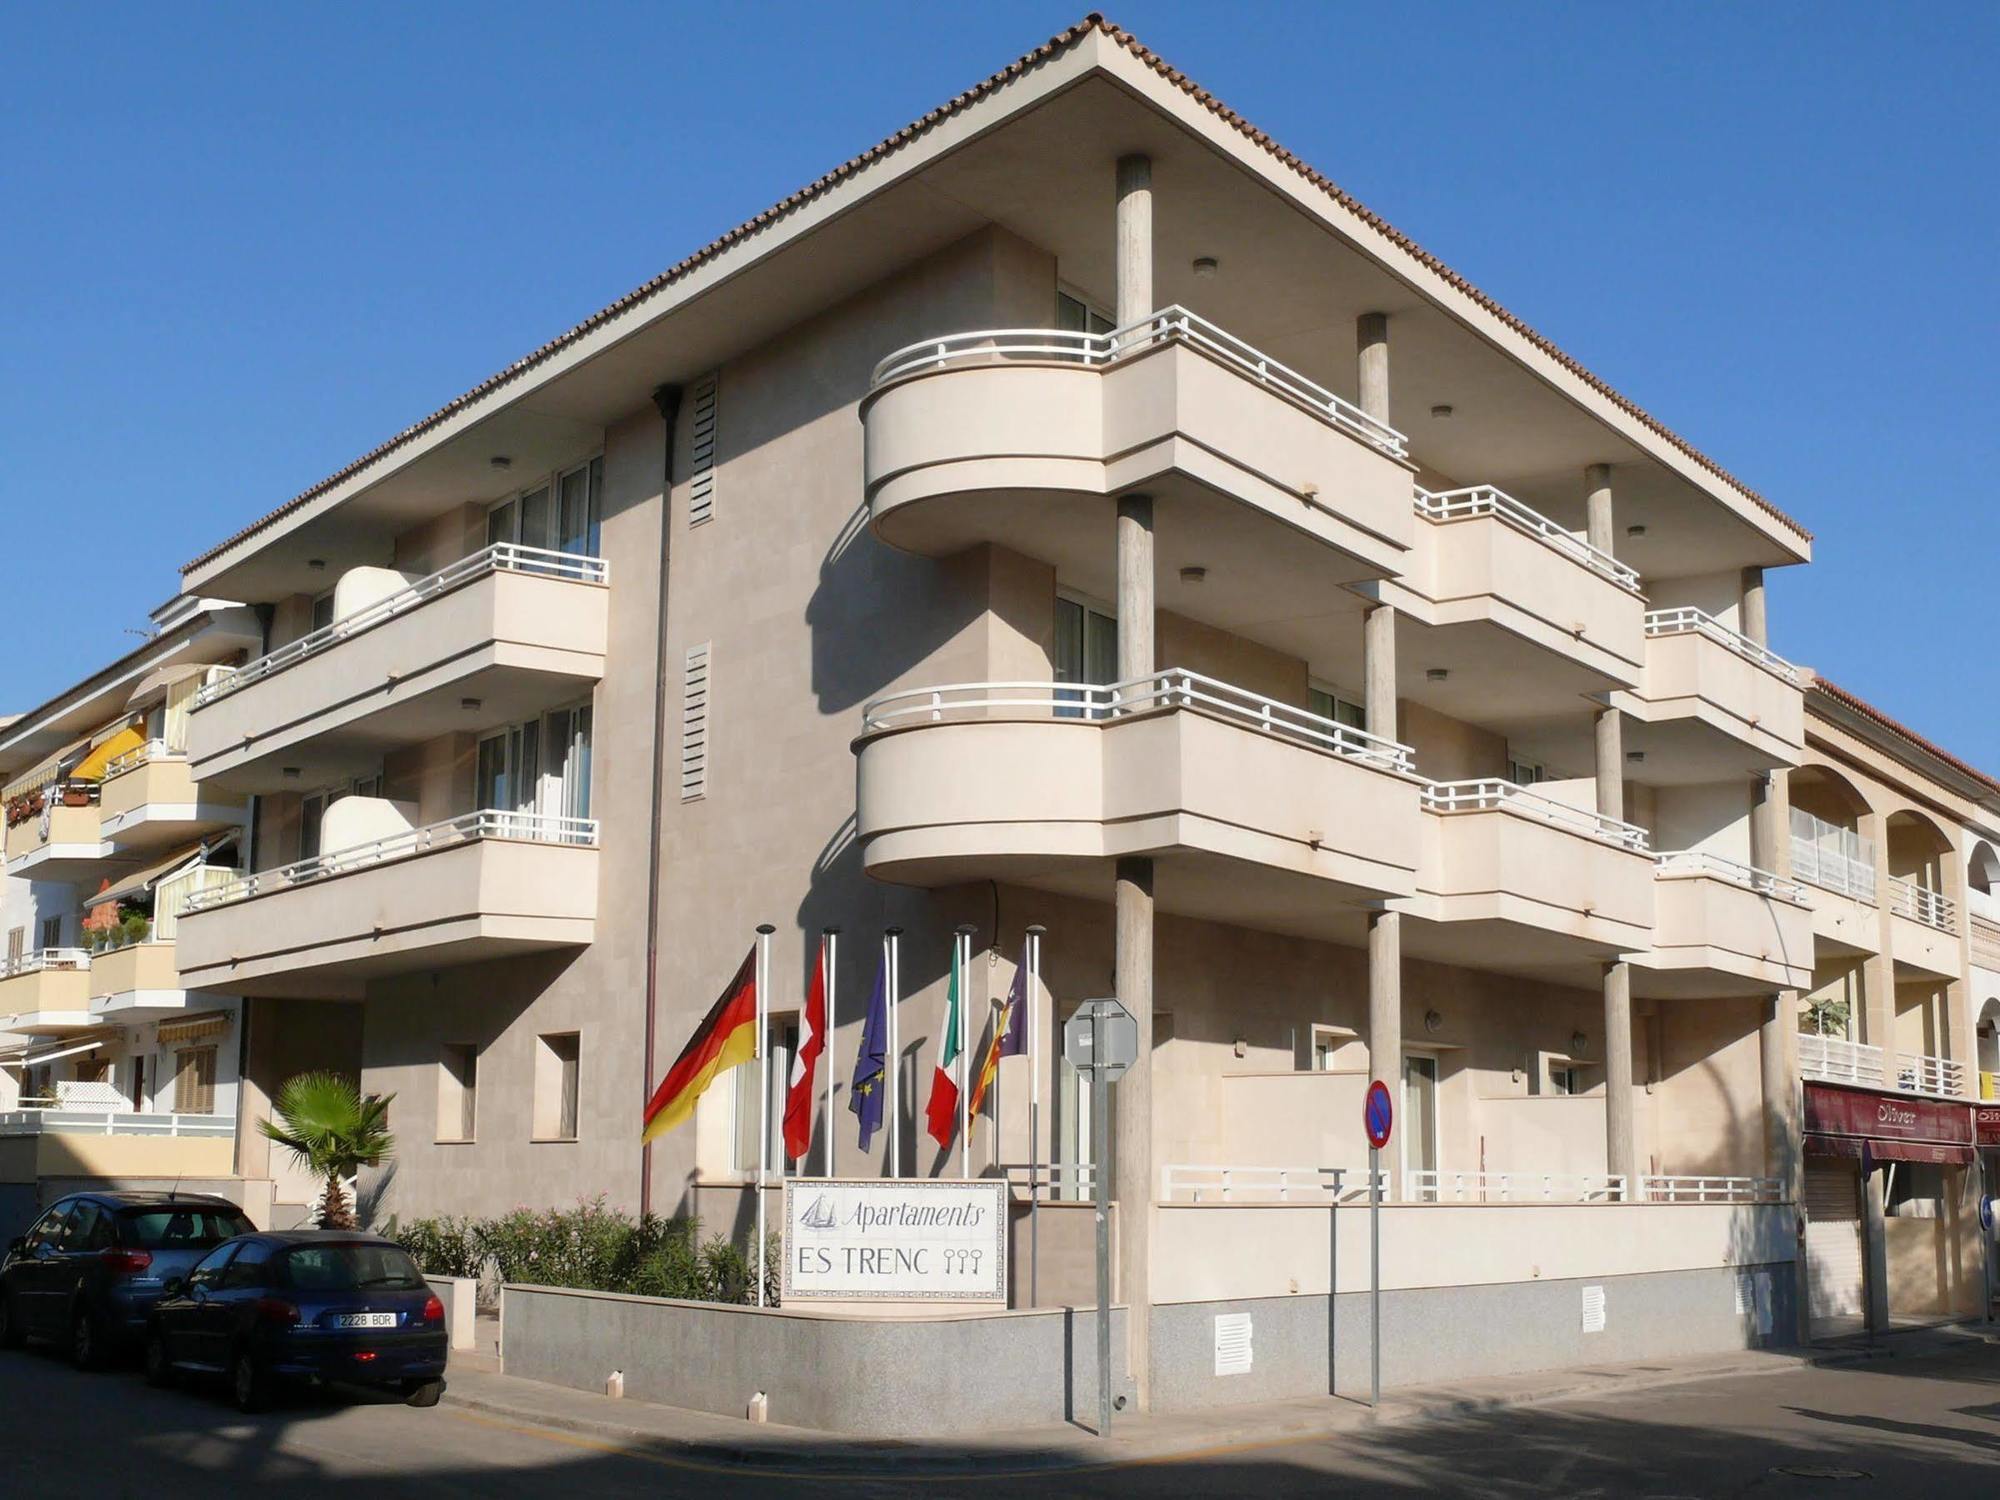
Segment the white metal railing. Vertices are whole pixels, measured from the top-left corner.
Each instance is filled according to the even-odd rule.
[[[1805,891],[1797,882],[1733,859],[1703,850],[1662,851],[1656,855],[1657,873],[1663,875],[1699,874],[1712,876],[1757,892],[1802,905],[1808,901]]]
[[[1837,1037],[1803,1033],[1798,1038],[1800,1070],[1802,1075],[1815,1080],[1879,1086],[1884,1082],[1883,1049]]]
[[[1793,877],[1833,892],[1871,903],[1876,900],[1876,875],[1873,843],[1854,829],[1832,824],[1795,806],[1789,812],[1791,835],[1791,866]]]
[[[1784,1186],[1779,1179],[1770,1177],[1722,1176],[1652,1175],[1641,1178],[1645,1201],[1665,1203],[1756,1203],[1781,1201]]]
[[[90,954],[82,948],[51,947],[27,952],[17,959],[0,959],[0,978],[8,978],[43,971],[68,971],[87,970],[90,965]]]
[[[1413,1171],[1406,1174],[1411,1198],[1418,1202],[1545,1202],[1582,1203],[1623,1201],[1627,1180],[1619,1174],[1559,1173],[1527,1171],[1488,1170],[1484,1171]]]
[[[107,781],[153,761],[185,757],[185,752],[171,750],[164,738],[153,738],[108,760],[105,765],[102,780]]]
[[[1220,1202],[1286,1202],[1321,1203],[1366,1202],[1370,1193],[1368,1171],[1336,1167],[1258,1166],[1195,1164],[1166,1164],[1161,1167],[1161,1196],[1163,1201]],[[1390,1176],[1386,1170],[1377,1173],[1383,1193],[1388,1193]]]
[[[1407,456],[1407,440],[1399,431],[1186,308],[1174,304],[1107,333],[1018,328],[962,332],[917,342],[892,352],[878,363],[872,374],[871,389],[910,375],[945,369],[1020,360],[1061,362],[1099,368],[1168,342],[1193,346],[1243,375],[1295,401],[1342,430],[1394,457]]]
[[[863,707],[864,731],[875,731],[911,721],[940,721],[950,717],[983,716],[992,711],[1029,711],[1099,721],[1152,708],[1201,708],[1231,721],[1385,769],[1406,772],[1412,770],[1414,752],[1407,746],[1183,668],[1170,668],[1142,677],[1106,685],[1046,682],[998,682],[949,684],[884,695]]]
[[[1419,793],[1424,808],[1442,814],[1506,809],[1638,852],[1648,850],[1648,835],[1645,829],[1595,812],[1570,805],[1503,780],[1484,779],[1453,782],[1430,782]]]
[[[1958,1097],[1965,1093],[1965,1070],[1962,1064],[1950,1058],[1926,1054],[1899,1054],[1897,1058],[1897,1086],[1901,1091]]]
[[[1039,1164],[1019,1163],[1002,1164],[998,1169],[1011,1191],[1015,1189],[1040,1196],[1043,1201],[1080,1201],[1093,1195],[1095,1190],[1095,1168],[1089,1163],[1044,1162]]]
[[[1945,931],[1954,931],[1956,922],[1956,903],[1946,896],[1901,877],[1891,876],[1888,881],[1891,911]]]
[[[1697,633],[1773,673],[1789,684],[1798,683],[1798,668],[1763,645],[1732,629],[1699,608],[1685,606],[1649,612],[1645,618],[1645,632],[1648,637],[1667,636],[1686,633]]]
[[[488,838],[518,840],[576,846],[595,846],[599,827],[596,819],[487,809],[426,826],[405,830],[364,843],[188,892],[179,911],[184,917],[235,901],[332,878],[386,862]]]
[[[0,1137],[51,1133],[72,1134],[231,1138],[236,1133],[234,1116],[190,1114],[165,1114],[32,1107],[0,1112]]]
[[[478,551],[238,668],[221,670],[195,693],[191,707],[196,710],[246,686],[425,603],[439,595],[492,572],[509,571],[601,585],[609,582],[607,560],[500,542]]]
[[[1415,508],[1426,518],[1440,523],[1485,516],[1495,517],[1536,538],[1635,594],[1640,591],[1639,572],[1493,486],[1479,486],[1443,492],[1431,492],[1419,487],[1415,490]]]

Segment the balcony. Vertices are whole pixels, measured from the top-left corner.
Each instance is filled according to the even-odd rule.
[[[0,1112],[0,1182],[29,1183],[48,1178],[142,1179],[227,1178],[233,1173],[236,1120],[232,1116],[146,1113],[54,1108],[25,1108]]]
[[[247,823],[247,798],[196,784],[185,752],[171,751],[164,740],[154,740],[112,759],[106,766],[99,800],[100,835],[116,854],[143,854],[175,842],[186,842]]]
[[[1883,1052],[1881,1048],[1830,1036],[1802,1033],[1798,1040],[1800,1073],[1806,1079],[1877,1088],[1884,1084]]]
[[[208,683],[195,695],[188,733],[191,775],[206,788],[258,792],[331,782],[367,770],[387,750],[457,732],[480,733],[527,717],[589,689],[602,676],[607,637],[608,564],[600,560],[499,543],[363,605],[330,624]]]
[[[1635,993],[1664,997],[1741,994],[1747,983],[1768,990],[1811,988],[1814,958],[1812,916],[1805,890],[1794,882],[1708,851],[1665,852],[1656,856],[1655,929],[1651,950],[1634,958],[1642,974],[1635,976]]]
[[[857,834],[867,870],[879,878],[924,887],[1000,878],[1103,900],[1111,888],[1113,861],[1123,855],[1156,855],[1155,894],[1162,908],[1268,930],[1316,932],[1353,910],[1342,905],[1413,894],[1420,832],[1419,791],[1408,748],[1176,667],[1110,686],[1039,683],[959,684],[893,694],[867,705],[857,751]]]
[[[90,956],[82,949],[50,948],[28,953],[19,959],[0,963],[0,1031],[34,1034],[55,1034],[88,1029],[98,1023],[88,1010]]]
[[[5,846],[7,876],[40,881],[67,882],[87,879],[108,852],[102,840],[98,802],[100,790],[96,782],[60,781],[10,801]]]
[[[1645,830],[1500,780],[1427,783],[1419,795],[1426,817],[1424,856],[1418,875],[1419,900],[1407,910],[1455,930],[1419,939],[1428,956],[1485,968],[1503,952],[1553,963],[1565,956],[1607,958],[1651,943],[1655,871]]]
[[[260,994],[358,995],[369,977],[478,962],[533,951],[583,946],[593,941],[598,879],[598,824],[592,819],[485,810],[219,883],[187,895],[177,930],[178,970],[187,989]]]
[[[1957,933],[1957,905],[1950,898],[1900,877],[1890,876],[1887,885],[1892,950],[1896,963],[1936,977],[1955,978],[1961,973],[1962,955]]]
[[[174,941],[152,939],[97,951],[90,956],[88,971],[88,1003],[91,1016],[116,1023],[145,1020],[181,1012],[188,1008],[188,996],[179,977]]]
[[[1966,1071],[1964,1065],[1948,1057],[1926,1054],[1898,1053],[1897,1058],[1897,1086],[1900,1091],[1959,1098],[1965,1095]]]
[[[925,555],[946,556],[985,541],[1037,555],[1084,589],[1113,593],[1109,496],[1139,487],[1153,496],[1158,559],[1163,570],[1199,560],[1215,570],[1202,603],[1222,628],[1236,628],[1234,611],[1301,614],[1340,585],[1400,573],[1416,528],[1405,439],[1342,399],[1184,308],[1171,307],[1109,334],[1019,329],[950,334],[899,350],[878,364],[862,410],[871,523],[884,542]]]
[[[1801,669],[1696,608],[1655,610],[1645,616],[1645,671],[1637,693],[1617,695],[1616,704],[1629,715],[1626,747],[1647,752],[1652,763],[1694,784],[1740,776],[1748,749],[1750,763],[1767,768],[1796,766],[1803,754],[1804,707]]]
[[[1535,649],[1526,655],[1542,675],[1549,675],[1551,657],[1590,677],[1573,683],[1575,693],[1637,687],[1645,667],[1644,604],[1636,572],[1502,491],[1489,486],[1434,493],[1417,488],[1414,506],[1420,518],[1413,561],[1402,581],[1429,602],[1412,609],[1425,623],[1441,629],[1490,626]]]
[[[1790,866],[1793,877],[1810,886],[1816,938],[1830,951],[1852,955],[1878,952],[1880,941],[1874,846],[1854,829],[1836,826],[1795,807],[1790,809]]]

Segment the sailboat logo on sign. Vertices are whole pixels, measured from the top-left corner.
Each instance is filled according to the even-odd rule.
[[[799,1219],[800,1227],[820,1231],[838,1228],[838,1217],[824,1196],[823,1194],[815,1199]]]

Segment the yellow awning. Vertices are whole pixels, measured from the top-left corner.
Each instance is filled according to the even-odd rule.
[[[102,780],[106,764],[115,757],[143,746],[147,742],[140,729],[128,724],[98,743],[70,773],[71,780]]]
[[[196,1041],[226,1033],[234,1020],[229,1012],[205,1012],[170,1022],[161,1022],[157,1029],[157,1039],[160,1044],[167,1045]]]

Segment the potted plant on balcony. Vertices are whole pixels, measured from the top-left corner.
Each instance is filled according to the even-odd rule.
[[[362,1096],[353,1080],[335,1073],[323,1071],[293,1076],[280,1089],[272,1118],[259,1121],[260,1130],[268,1139],[287,1150],[297,1163],[326,1184],[319,1205],[319,1222],[322,1228],[349,1230],[359,1227],[342,1183],[362,1167],[379,1165],[393,1156],[394,1140],[386,1125],[388,1107],[394,1096]]]

